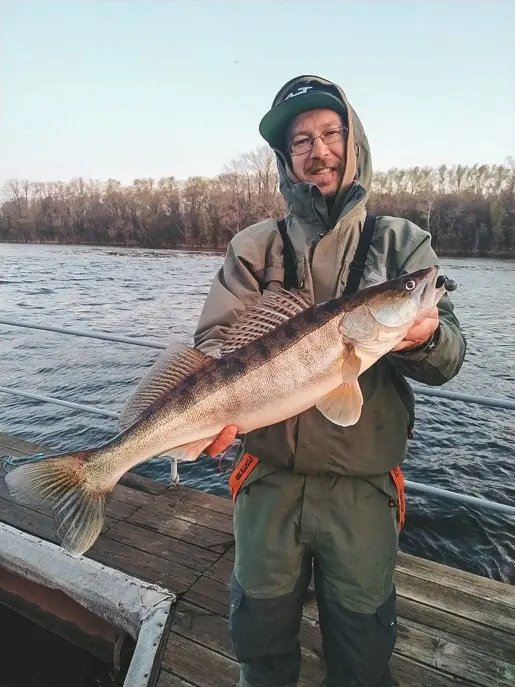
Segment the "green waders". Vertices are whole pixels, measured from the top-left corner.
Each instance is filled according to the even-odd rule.
[[[272,470],[259,462],[239,487],[235,502],[234,523],[236,554],[231,584],[231,599],[229,615],[229,632],[236,655],[241,665],[239,687],[297,687],[301,658],[299,637],[303,600],[309,584],[313,564],[326,670],[326,687],[392,687],[388,665],[396,637],[396,606],[393,580],[398,540],[397,511],[397,492],[389,474],[368,479],[331,474],[319,476]]]

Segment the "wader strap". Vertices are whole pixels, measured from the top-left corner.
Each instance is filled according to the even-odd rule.
[[[243,457],[231,474],[229,480],[229,488],[233,501],[234,501],[243,483],[259,462],[259,459],[255,456],[249,453],[245,453]]]
[[[375,227],[375,221],[376,217],[374,213],[367,213],[363,228],[354,257],[349,269],[349,277],[344,292],[346,294],[354,293],[358,288],[365,266],[366,259]],[[297,262],[295,252],[287,231],[285,218],[277,221],[279,231],[281,235],[283,243],[284,277],[284,288],[288,290],[295,288],[299,288],[297,276]]]
[[[355,254],[349,269],[349,274],[344,294],[351,294],[357,291],[364,271],[366,260],[374,230],[376,217],[374,213],[367,213],[366,217]]]
[[[292,244],[287,232],[287,228],[285,219],[277,220],[278,228],[282,237],[283,245],[284,277],[284,283],[283,285],[286,290],[294,289],[298,289],[299,287],[297,275],[297,262],[295,252]]]
[[[405,483],[402,471],[399,465],[390,471],[390,475],[395,485],[397,493],[399,509],[398,510],[398,516],[399,528],[402,529],[405,523],[406,515]]]

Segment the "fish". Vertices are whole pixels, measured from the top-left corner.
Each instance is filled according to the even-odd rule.
[[[436,285],[438,266],[431,266],[374,285],[356,292],[313,305],[302,291],[267,290],[237,318],[214,354],[208,355],[193,347],[184,346],[163,351],[138,384],[121,411],[118,434],[104,443],[87,449],[51,455],[42,460],[21,464],[5,476],[12,499],[24,503],[43,502],[50,505],[56,522],[56,531],[61,547],[73,556],[83,555],[94,543],[102,530],[107,498],[122,476],[137,465],[159,455],[170,455],[180,461],[194,460],[209,446],[225,427],[236,426],[241,434],[288,419],[314,406],[333,423],[344,427],[358,423],[363,403],[358,377],[401,341],[414,322],[433,309],[445,291],[445,287]]]

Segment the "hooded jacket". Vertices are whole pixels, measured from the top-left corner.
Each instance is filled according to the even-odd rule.
[[[466,344],[449,297],[445,295],[438,304],[440,325],[433,340],[416,350],[386,355],[358,378],[363,396],[362,415],[354,426],[342,427],[330,422],[315,408],[282,422],[250,432],[244,438],[243,450],[257,456],[267,467],[308,474],[333,472],[354,476],[368,476],[387,473],[404,460],[409,436],[414,425],[414,398],[406,377],[431,385],[441,385],[457,374],[464,360]],[[286,226],[296,256],[298,285],[314,304],[342,295],[366,215],[366,203],[370,192],[372,169],[369,145],[361,123],[342,90],[334,84],[318,77],[298,77],[336,88],[346,107],[348,132],[345,171],[331,209],[316,185],[297,181],[283,151],[274,147],[281,191],[287,205]],[[256,301],[265,288],[273,288],[284,281],[283,245],[276,221],[268,219],[243,229],[232,238],[223,263],[212,283],[194,335],[195,347],[208,354],[213,353],[243,310]],[[405,219],[378,215],[360,288],[419,269],[438,264],[429,233]],[[274,104],[295,83],[293,79],[277,94]]]

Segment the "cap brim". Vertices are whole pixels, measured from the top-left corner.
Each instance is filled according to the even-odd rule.
[[[274,107],[263,117],[259,125],[259,130],[264,139],[274,148],[280,148],[284,141],[284,136],[288,123],[299,114],[306,111],[320,108],[333,110],[345,116],[347,112],[345,105],[341,100],[331,94],[324,92],[318,92],[316,93],[308,93],[294,96]]]

